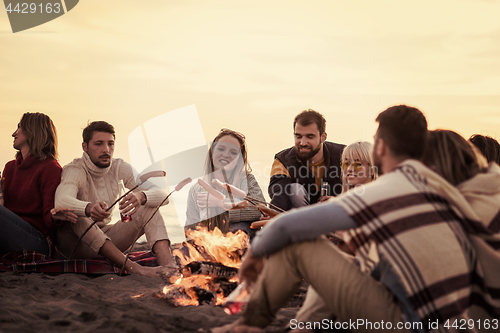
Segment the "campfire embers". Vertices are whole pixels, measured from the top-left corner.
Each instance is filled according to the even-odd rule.
[[[173,253],[181,267],[181,272],[178,276],[170,277],[170,283],[163,290],[163,297],[173,304],[179,306],[209,304],[222,304],[226,297],[237,287],[237,272],[243,255],[248,245],[247,235],[241,231],[224,235],[217,227],[214,231],[208,231],[202,227],[187,232],[188,240],[179,248],[174,250]]]

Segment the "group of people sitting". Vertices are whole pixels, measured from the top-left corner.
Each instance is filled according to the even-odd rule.
[[[467,141],[457,133],[446,130],[428,131],[425,116],[416,108],[400,105],[389,108],[378,115],[374,143],[356,142],[347,146],[327,141],[325,117],[313,110],[305,110],[296,116],[293,123],[295,146],[275,154],[269,187],[270,206],[282,213],[273,218],[263,215],[256,206],[233,210],[225,203],[234,201],[232,193],[219,188],[224,198],[215,196],[198,184],[192,185],[188,196],[186,229],[202,226],[223,231],[243,230],[254,238],[239,271],[240,279],[254,288],[241,319],[216,331],[253,331],[270,323],[276,313],[296,291],[303,279],[311,285],[305,302],[294,323],[334,321],[350,331],[380,331],[374,327],[344,327],[347,322],[386,323],[399,330],[419,332],[451,329],[455,319],[464,321],[480,332],[482,322],[500,317],[500,234],[500,145],[493,138],[477,135]],[[83,155],[61,169],[57,161],[57,140],[55,128],[49,117],[40,113],[25,113],[13,135],[16,159],[7,163],[2,174],[3,203],[0,207],[0,254],[22,250],[30,250],[60,258],[85,258],[104,257],[133,273],[156,277],[159,268],[141,266],[128,260],[123,253],[136,242],[136,235],[144,233],[161,269],[177,270],[162,215],[153,213],[167,193],[145,183],[119,201],[119,209],[132,217],[131,221],[111,224],[112,203],[118,198],[120,180],[130,190],[137,185],[131,165],[113,157],[115,134],[113,126],[103,121],[92,122],[83,131]],[[223,128],[210,145],[203,179],[210,185],[214,180],[233,185],[261,203],[264,197],[249,165],[244,134]],[[249,225],[258,219],[270,221],[255,235]],[[336,233],[334,242],[324,236]],[[309,326],[294,325],[298,330]]]
[[[304,279],[310,286],[304,306],[290,323],[292,331],[312,331],[326,329],[367,332],[392,331],[423,332],[453,331],[461,329],[480,332],[499,329],[500,307],[500,188],[499,145],[494,139],[476,135],[469,142],[455,132],[447,130],[428,131],[425,116],[416,108],[400,105],[389,108],[378,115],[373,148],[367,143],[355,143],[345,148],[342,158],[344,192],[334,198],[319,199],[318,203],[280,214],[269,222],[255,237],[239,271],[240,281],[252,287],[253,291],[241,317],[229,325],[214,329],[213,332],[259,332],[271,322],[278,310],[288,302]],[[275,182],[288,180],[299,183],[283,160],[276,158]],[[294,189],[289,192],[289,204],[303,204],[301,191],[308,187],[293,185]],[[325,235],[342,230],[344,248],[332,243]],[[302,163],[300,146],[296,147],[296,153]],[[323,140],[321,131],[315,133]]]
[[[16,251],[31,250],[57,259],[80,258],[87,259],[104,257],[131,273],[157,277],[158,267],[145,267],[129,260],[123,253],[135,243],[137,237],[145,233],[150,247],[160,267],[173,270],[177,268],[170,251],[170,243],[162,215],[154,213],[156,208],[166,198],[162,189],[149,188],[145,183],[141,188],[126,195],[119,203],[120,212],[133,218],[128,222],[119,221],[111,225],[112,204],[118,197],[120,181],[130,190],[137,185],[131,165],[122,160],[113,158],[115,135],[113,125],[103,121],[91,122],[83,131],[83,155],[62,168],[57,161],[57,136],[54,124],[47,115],[40,113],[24,113],[13,135],[13,145],[17,152],[15,159],[7,163],[2,174],[2,204],[0,208],[0,255]]]

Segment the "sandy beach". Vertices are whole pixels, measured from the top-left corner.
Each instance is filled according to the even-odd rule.
[[[120,276],[115,274],[95,275],[66,273],[62,274],[0,272],[0,332],[208,332],[210,328],[228,324],[238,317],[225,314],[221,306],[210,305],[177,307],[162,298],[155,297],[163,288],[165,284],[161,278],[151,278],[134,275]],[[282,332],[284,327],[295,314],[303,299],[304,286],[299,295],[280,311],[274,323],[268,327],[267,332]]]

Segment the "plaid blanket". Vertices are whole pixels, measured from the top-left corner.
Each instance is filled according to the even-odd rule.
[[[446,320],[463,319],[500,318],[500,281],[499,277],[500,262],[497,244],[500,195],[498,183],[496,190],[491,190],[486,202],[475,197],[479,205],[466,200],[460,192],[418,161],[404,161],[392,172],[379,178],[376,182],[367,185],[363,194],[352,193],[339,197],[338,201],[358,224],[360,228],[351,232],[349,242],[356,251],[366,269],[372,268],[378,261],[387,263],[395,270],[408,297],[423,323],[438,321],[440,327],[435,331],[445,331]],[[497,180],[500,175],[500,170],[494,168]],[[471,206],[482,212],[475,214]],[[486,182],[492,182],[491,176]]]
[[[74,273],[97,274],[119,273],[120,269],[110,261],[106,259],[90,259],[54,260],[42,254],[32,251],[19,251],[6,254],[0,258],[0,271],[31,272],[58,273]],[[158,266],[155,256],[149,250],[129,253],[129,259],[143,266]],[[129,274],[125,269],[122,274]]]

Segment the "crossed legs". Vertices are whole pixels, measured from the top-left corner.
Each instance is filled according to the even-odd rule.
[[[383,321],[392,323],[395,328],[397,323],[404,321],[401,307],[394,295],[381,284],[369,276],[363,273],[354,265],[347,261],[329,241],[322,237],[312,241],[298,243],[291,245],[272,255],[266,263],[264,270],[259,278],[242,318],[243,324],[251,326],[265,327],[273,320],[276,313],[293,295],[304,278],[322,297],[329,309],[341,322],[360,319],[374,323]],[[370,332],[370,329],[363,328],[362,332]],[[372,330],[376,332],[381,330]]]

